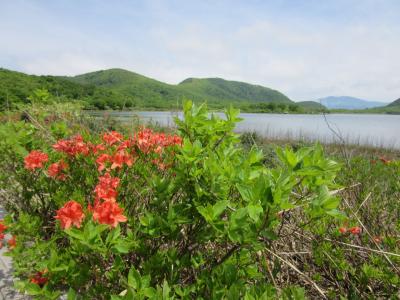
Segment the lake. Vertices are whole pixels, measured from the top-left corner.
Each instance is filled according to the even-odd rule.
[[[329,114],[325,115],[315,114],[273,114],[251,113],[243,113],[239,115],[244,120],[239,122],[236,131],[238,132],[251,131],[255,132],[264,137],[316,140],[323,142],[339,142],[342,140],[348,143],[400,149],[400,115],[366,114]],[[165,126],[170,126],[174,125],[173,119],[175,115],[181,117],[182,113],[172,112],[148,111],[143,112],[109,111],[105,112],[99,111],[93,111],[89,113],[94,116],[102,116],[106,114],[123,122],[130,122],[134,116],[138,116],[144,122],[153,122]],[[220,112],[216,114],[223,116]]]

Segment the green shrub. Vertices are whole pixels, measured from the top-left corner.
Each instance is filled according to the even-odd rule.
[[[186,101],[183,120],[176,119],[179,135],[175,136],[142,129],[127,138],[116,132],[107,132],[100,136],[83,129],[80,136],[71,134],[72,129],[61,124],[53,124],[51,137],[64,138],[52,144],[51,139],[32,140],[33,132],[19,138],[17,143],[7,140],[1,142],[4,160],[0,166],[10,175],[2,179],[2,189],[13,189],[13,200],[7,202],[7,208],[11,213],[6,219],[8,231],[16,237],[16,246],[10,251],[19,280],[17,287],[40,299],[56,299],[61,293],[68,293],[70,299],[192,299],[266,299],[279,296],[284,299],[302,299],[306,296],[303,288],[287,285],[277,286],[273,279],[288,262],[280,258],[275,249],[282,241],[282,222],[291,213],[301,215],[301,222],[291,224],[300,230],[309,232],[318,228],[319,234],[326,232],[328,220],[345,218],[337,209],[341,201],[330,190],[338,186],[333,182],[340,165],[324,157],[321,145],[296,150],[277,148],[278,163],[273,166],[264,165],[264,154],[254,146],[248,151],[242,148],[239,137],[233,132],[239,112],[232,108],[226,111],[225,120],[209,114],[204,105],[198,107]],[[291,269],[320,296],[325,295],[317,283],[304,272],[295,267]],[[15,154],[18,147],[25,148],[29,155]],[[25,128],[31,128],[30,124],[21,124]]]

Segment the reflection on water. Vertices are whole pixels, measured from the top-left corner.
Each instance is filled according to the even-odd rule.
[[[236,131],[240,132],[247,131],[253,131],[265,137],[282,138],[311,139],[326,142],[340,141],[342,139],[349,143],[377,146],[400,149],[400,115],[357,114],[329,114],[325,116],[321,115],[300,114],[296,115],[286,114],[269,114],[243,113],[239,116],[244,119],[237,126]],[[145,122],[154,122],[164,126],[174,126],[173,118],[176,116],[182,117],[182,113],[172,112],[124,112],[112,111],[107,113],[110,117],[114,117],[123,122],[128,122],[136,115]],[[93,111],[89,114],[96,116],[103,116],[104,112]],[[223,114],[217,114],[223,116]]]

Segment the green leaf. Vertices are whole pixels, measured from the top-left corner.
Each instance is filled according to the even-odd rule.
[[[75,300],[76,298],[76,292],[71,288],[70,288],[67,295],[67,300]]]
[[[136,269],[132,267],[129,272],[128,277],[128,285],[135,290],[139,290],[141,286],[141,278],[140,274]]]
[[[220,200],[222,201],[217,201],[217,203],[213,205],[212,212],[213,210],[213,216],[212,214],[213,220],[214,220],[221,215],[228,205],[229,203],[229,201],[225,200]]]
[[[259,221],[259,217],[263,212],[263,208],[258,204],[251,204],[247,206],[247,208],[250,218],[257,222]]]

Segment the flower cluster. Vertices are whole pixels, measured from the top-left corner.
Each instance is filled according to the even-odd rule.
[[[26,156],[24,160],[25,166],[26,169],[33,170],[39,168],[43,168],[43,164],[48,161],[48,155],[40,151],[34,150],[33,150]]]
[[[5,225],[3,220],[0,220],[0,250],[3,246],[2,240],[6,237],[5,236],[4,232],[7,228],[7,226]]]
[[[76,156],[79,154],[86,155],[90,154],[91,144],[89,144],[85,143],[81,135],[77,135],[73,137],[73,138],[65,140],[61,140],[57,141],[57,143],[53,145],[53,149],[59,152],[65,153],[69,156]]]
[[[9,227],[4,224],[4,220],[0,220],[0,250],[3,246],[3,241],[5,238],[5,230]],[[13,249],[16,245],[16,236],[12,236],[11,239],[10,239],[7,241],[9,249]]]
[[[117,203],[112,201],[105,201],[101,203],[100,202],[95,205],[93,209],[93,220],[97,221],[101,224],[106,224],[112,226],[110,227],[115,227],[117,226],[119,222],[126,222],[127,218],[123,215],[122,216],[123,210],[123,209],[119,207]]]
[[[60,221],[62,230],[63,229],[67,229],[74,225],[79,228],[80,228],[82,222],[85,216],[83,212],[82,207],[80,204],[73,200],[70,200],[61,208],[57,211],[57,216],[56,214],[55,219],[57,219]]]
[[[359,235],[361,232],[361,228],[357,226],[356,226],[349,228],[348,228],[344,226],[343,226],[338,229],[341,234],[346,234],[348,232],[353,235]]]
[[[43,270],[45,271],[40,271],[36,272],[36,274],[30,278],[30,282],[39,285],[41,287],[42,287],[48,282],[48,278],[44,276],[47,272],[47,270]]]
[[[110,172],[122,174],[121,170],[125,167],[132,167],[136,160],[141,158],[138,152],[152,156],[147,161],[156,165],[160,170],[164,170],[171,166],[171,162],[164,162],[164,149],[171,146],[178,145],[182,145],[182,140],[179,136],[160,133],[156,133],[149,129],[144,128],[132,137],[124,140],[123,135],[115,131],[105,132],[101,137],[102,142],[99,144],[93,144],[89,142],[85,142],[81,135],[77,135],[69,139],[63,139],[56,142],[52,147],[55,151],[65,155],[64,158],[50,164],[47,168],[47,176],[60,180],[65,180],[69,178],[68,171],[70,169],[69,164],[73,164],[76,156],[81,155],[90,162],[95,161],[98,171],[105,174],[98,176],[98,183],[93,190],[94,194],[93,207],[89,204],[87,213],[92,214],[93,220],[101,224],[107,224],[112,227],[116,227],[119,222],[126,222],[127,218],[123,214],[123,209],[118,205],[117,200],[118,193],[117,190],[121,180],[117,177],[112,177]],[[70,200],[56,211],[55,219],[59,220],[62,229],[67,229],[73,226],[80,228],[86,216],[82,205],[74,200]],[[45,167],[44,164],[49,160],[47,154],[39,151],[33,151],[25,157],[25,169],[32,170]]]
[[[148,153],[152,151],[156,153],[161,153],[163,149],[169,146],[174,145],[182,145],[182,138],[178,136],[174,135],[173,136],[169,135],[165,135],[164,133],[155,133],[150,129],[144,128],[134,136],[134,142],[137,147],[144,153]]]
[[[66,178],[66,174],[63,172],[68,168],[68,164],[63,161],[64,160],[60,160],[59,162],[54,163],[50,165],[47,171],[48,175],[53,178],[63,180]]]
[[[116,190],[119,184],[120,180],[119,178],[114,178],[108,173],[107,172],[104,176],[100,176],[99,178],[99,182],[95,188],[94,190],[95,194],[95,203],[97,203],[101,200],[110,201],[116,201],[117,194]]]

